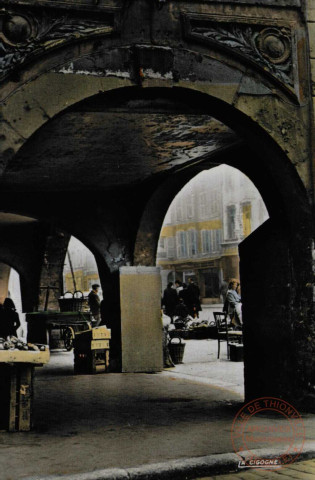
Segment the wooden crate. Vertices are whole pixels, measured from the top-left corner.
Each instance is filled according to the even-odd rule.
[[[75,351],[81,353],[85,352],[89,352],[92,350],[101,350],[108,349],[110,348],[109,341],[108,339],[99,339],[93,340],[87,339],[84,337],[76,335],[74,340],[73,343]]]
[[[79,332],[76,333],[76,337],[86,341],[91,340],[110,339],[111,337],[111,330],[106,328],[105,326],[98,326],[100,327],[95,327],[91,329]]]
[[[75,348],[74,359],[74,374],[87,374],[104,373],[108,371],[109,363],[109,349],[98,349],[87,351],[77,351]]]
[[[1,393],[0,400],[0,429],[4,429],[10,431],[29,431],[32,425],[33,391],[33,380],[34,368],[33,364],[17,363],[12,365],[4,364],[0,364],[0,389]]]

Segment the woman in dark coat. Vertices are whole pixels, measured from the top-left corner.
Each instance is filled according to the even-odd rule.
[[[202,310],[200,302],[200,292],[199,287],[195,284],[193,279],[189,277],[187,291],[186,304],[188,308],[189,313],[194,319],[195,317],[199,318],[199,312]]]
[[[162,305],[164,305],[165,309],[165,314],[171,318],[171,322],[173,323],[173,318],[176,305],[179,303],[177,292],[173,287],[173,283],[169,282],[166,289],[164,291],[162,301]]]
[[[16,313],[15,305],[12,299],[7,297],[4,301],[2,310],[1,311],[1,321],[4,326],[5,324],[8,332],[8,335],[13,336],[17,336],[17,329],[19,328],[20,324],[19,316],[17,312]]]

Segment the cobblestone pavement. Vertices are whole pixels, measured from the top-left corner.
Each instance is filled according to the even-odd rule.
[[[35,370],[34,429],[30,432],[9,433],[0,431],[0,466],[0,480],[17,480],[37,475],[40,480],[48,475],[67,475],[113,468],[127,469],[159,463],[183,461],[188,466],[190,459],[221,454],[229,455],[233,450],[231,442],[231,426],[235,415],[243,403],[243,363],[227,361],[226,350],[223,346],[221,357],[217,360],[217,340],[188,340],[186,344],[183,364],[158,374],[119,374],[73,375],[73,352],[52,351],[50,364]],[[315,428],[315,415],[303,414],[306,425],[306,440],[313,440]]]
[[[211,476],[205,477],[199,477],[193,480],[257,480],[262,479],[289,480],[293,479],[302,480],[315,480],[315,459],[305,461],[297,462],[283,468],[278,471],[262,470],[247,470],[243,472],[220,475]]]

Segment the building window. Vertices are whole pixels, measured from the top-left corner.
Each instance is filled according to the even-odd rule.
[[[160,248],[164,249],[165,247],[165,237],[160,237],[159,246]]]
[[[211,240],[212,252],[216,252],[220,251],[221,247],[221,230],[217,229],[211,231]]]
[[[178,221],[179,222],[183,220],[183,216],[182,207],[181,201],[178,201],[176,205],[176,221]]]
[[[207,230],[202,230],[202,253],[210,253],[211,251],[211,231]]]
[[[200,216],[201,218],[205,218],[207,214],[207,199],[206,194],[205,192],[201,192],[199,196],[199,206]]]
[[[188,248],[189,256],[193,256],[197,254],[197,231],[192,229],[187,232],[188,238]]]
[[[219,192],[215,190],[211,190],[213,191],[210,191],[210,214],[213,215],[213,216],[218,214],[219,206],[219,200],[218,196]]]
[[[192,218],[194,215],[194,197],[195,196],[191,195],[187,198],[187,205],[186,203],[187,211],[187,216],[188,218]]]
[[[177,256],[180,257],[187,257],[187,239],[186,232],[184,231],[181,231],[177,232]]]
[[[218,251],[221,251],[222,235],[222,230],[218,229],[219,230],[216,230],[217,243],[217,247]]]
[[[242,214],[243,230],[243,234],[245,237],[249,235],[251,232],[251,204],[249,203],[247,204],[242,205]]]
[[[174,258],[175,256],[175,241],[174,237],[168,237],[167,240],[167,257],[170,258]]]
[[[236,237],[236,209],[235,205],[231,205],[227,207],[227,230],[228,238],[231,239],[235,239]]]

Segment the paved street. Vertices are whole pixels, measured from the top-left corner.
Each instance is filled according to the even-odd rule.
[[[184,363],[176,365],[175,369],[168,369],[162,374],[167,375],[176,375],[176,378],[181,378],[226,389],[238,394],[243,400],[244,394],[243,362],[232,362],[227,359],[227,350],[225,342],[221,344],[221,348],[220,359],[217,359],[217,340],[185,340],[185,344]]]
[[[159,462],[168,470],[168,462],[183,462],[188,465],[191,459],[200,459],[219,454],[230,455],[233,450],[230,433],[233,419],[243,402],[243,363],[227,361],[226,349],[223,344],[221,359],[217,360],[217,340],[186,340],[184,363],[159,374],[115,374],[73,375],[73,352],[52,351],[50,364],[36,369],[34,413],[34,430],[26,433],[14,433],[0,432],[0,464],[6,467],[0,474],[0,480],[15,480],[36,476],[41,479],[48,475],[66,475],[112,468],[125,470],[140,466],[144,468]],[[313,440],[315,428],[315,415],[302,415],[306,423],[306,441]],[[219,460],[210,458],[215,468]]]

